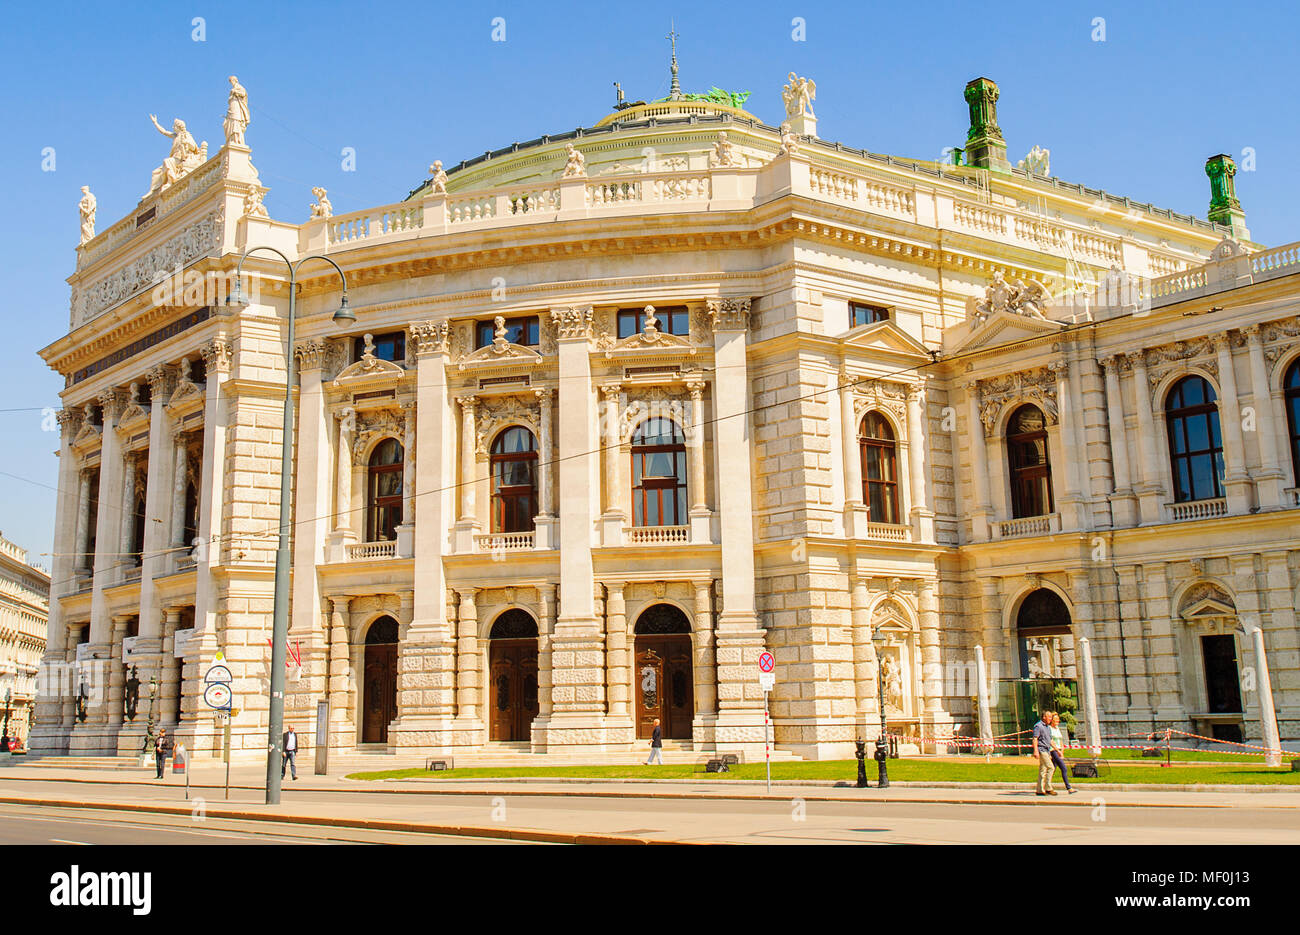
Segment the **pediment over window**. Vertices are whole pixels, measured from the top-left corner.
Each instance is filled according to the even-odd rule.
[[[336,387],[346,387],[352,390],[369,385],[388,386],[397,383],[406,373],[405,368],[396,363],[376,357],[374,353],[375,348],[370,335],[366,335],[364,351],[360,359],[344,368],[332,383]]]
[[[203,390],[190,380],[182,378],[178,383],[167,403],[165,408],[170,416],[177,417],[202,406],[204,399]]]
[[[83,420],[82,426],[72,441],[73,448],[88,448],[98,444],[101,438],[101,430],[91,423],[89,416]]]
[[[514,365],[535,366],[543,362],[543,357],[536,351],[529,347],[510,343],[503,340],[499,340],[462,357],[458,364],[458,370],[472,370],[487,367],[500,366],[504,364]]]
[[[1058,334],[1061,330],[1067,327],[1067,323],[1033,318],[1009,311],[998,311],[981,323],[974,319],[948,330],[956,337],[951,346],[946,352],[951,354],[984,347],[992,347],[1040,337]],[[962,328],[968,329],[962,337]]]
[[[1236,626],[1237,610],[1230,596],[1211,583],[1203,582],[1192,587],[1183,599],[1180,615],[1184,622],[1190,625],[1214,630],[1231,629]]]
[[[595,341],[596,350],[609,359],[616,355],[622,357],[636,357],[646,355],[683,356],[694,356],[699,348],[686,338],[657,331],[650,335],[643,331],[617,341],[609,333],[602,333]]]
[[[845,347],[850,347],[912,357],[930,359],[930,350],[902,329],[892,319],[854,327],[843,339]]]

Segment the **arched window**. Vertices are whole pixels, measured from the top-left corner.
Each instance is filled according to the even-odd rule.
[[[1288,434],[1295,481],[1296,486],[1300,486],[1300,359],[1296,359],[1287,370],[1283,382],[1285,406],[1287,414]]]
[[[665,418],[651,418],[641,423],[631,439],[633,520],[635,526],[685,526],[687,507],[686,457],[684,436],[677,423]]]
[[[373,542],[394,540],[396,536],[396,527],[402,523],[404,455],[403,446],[395,439],[390,438],[383,441],[372,451],[369,461],[367,479],[367,541]]]
[[[1013,518],[1039,516],[1052,513],[1054,508],[1048,449],[1048,439],[1044,415],[1038,407],[1030,404],[1021,406],[1012,415],[1007,428],[1007,447],[1010,470],[1012,513]]]
[[[528,429],[516,426],[501,432],[492,443],[490,459],[492,486],[492,533],[528,532],[534,529],[536,510],[536,484],[537,454],[534,436]]]
[[[898,494],[897,449],[894,432],[888,420],[878,412],[872,411],[865,415],[859,428],[859,440],[864,501],[868,507],[868,517],[871,522],[894,524],[900,523]]]
[[[1223,450],[1215,390],[1203,377],[1194,375],[1183,378],[1170,391],[1166,401],[1166,413],[1174,488],[1175,502],[1184,502],[1218,498],[1224,495],[1223,477],[1224,469]]]

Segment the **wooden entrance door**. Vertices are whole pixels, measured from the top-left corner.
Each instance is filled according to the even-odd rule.
[[[489,706],[490,740],[495,741],[530,741],[531,725],[539,710],[537,673],[538,669],[538,651],[536,638],[521,639],[490,639],[489,644]]]
[[[397,709],[396,674],[398,645],[394,643],[366,644],[363,680],[363,704],[362,743],[387,743],[389,723],[396,717]]]
[[[635,661],[634,685],[637,707],[637,738],[652,737],[654,718],[661,719],[662,735],[665,739],[688,739],[692,738],[693,692],[692,646],[689,634],[637,635],[635,639]]]

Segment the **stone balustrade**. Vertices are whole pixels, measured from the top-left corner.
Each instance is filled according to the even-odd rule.
[[[1019,518],[998,522],[996,526],[998,538],[1016,538],[1020,537],[1052,534],[1060,531],[1061,525],[1059,512],[1037,516]]]
[[[351,544],[346,547],[346,553],[348,561],[362,561],[395,558],[397,542],[391,541],[385,541]]]
[[[1168,521],[1175,522],[1205,519],[1228,515],[1227,498],[1214,498],[1203,500],[1166,504],[1166,517]]]
[[[866,528],[866,535],[868,539],[883,541],[902,542],[907,542],[911,540],[911,527],[906,525],[868,522]]]
[[[689,542],[690,527],[686,525],[680,526],[649,526],[627,527],[624,530],[625,541],[630,544],[639,545],[683,544]]]
[[[521,551],[530,550],[535,547],[535,534],[532,530],[526,532],[482,534],[476,535],[474,540],[477,551],[493,553],[512,551]]]

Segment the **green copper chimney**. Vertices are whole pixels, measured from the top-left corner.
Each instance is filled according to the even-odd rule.
[[[964,94],[969,107],[970,121],[966,149],[966,160],[968,165],[1005,171],[1009,171],[1011,167],[1006,154],[1006,144],[997,121],[997,101],[1000,93],[997,84],[989,79],[981,77],[967,83]]]
[[[1230,227],[1235,238],[1245,238],[1249,236],[1245,223],[1245,214],[1236,195],[1234,178],[1237,168],[1231,156],[1224,154],[1219,154],[1209,158],[1205,164],[1205,170],[1211,185],[1211,197],[1208,215],[1208,220]]]

